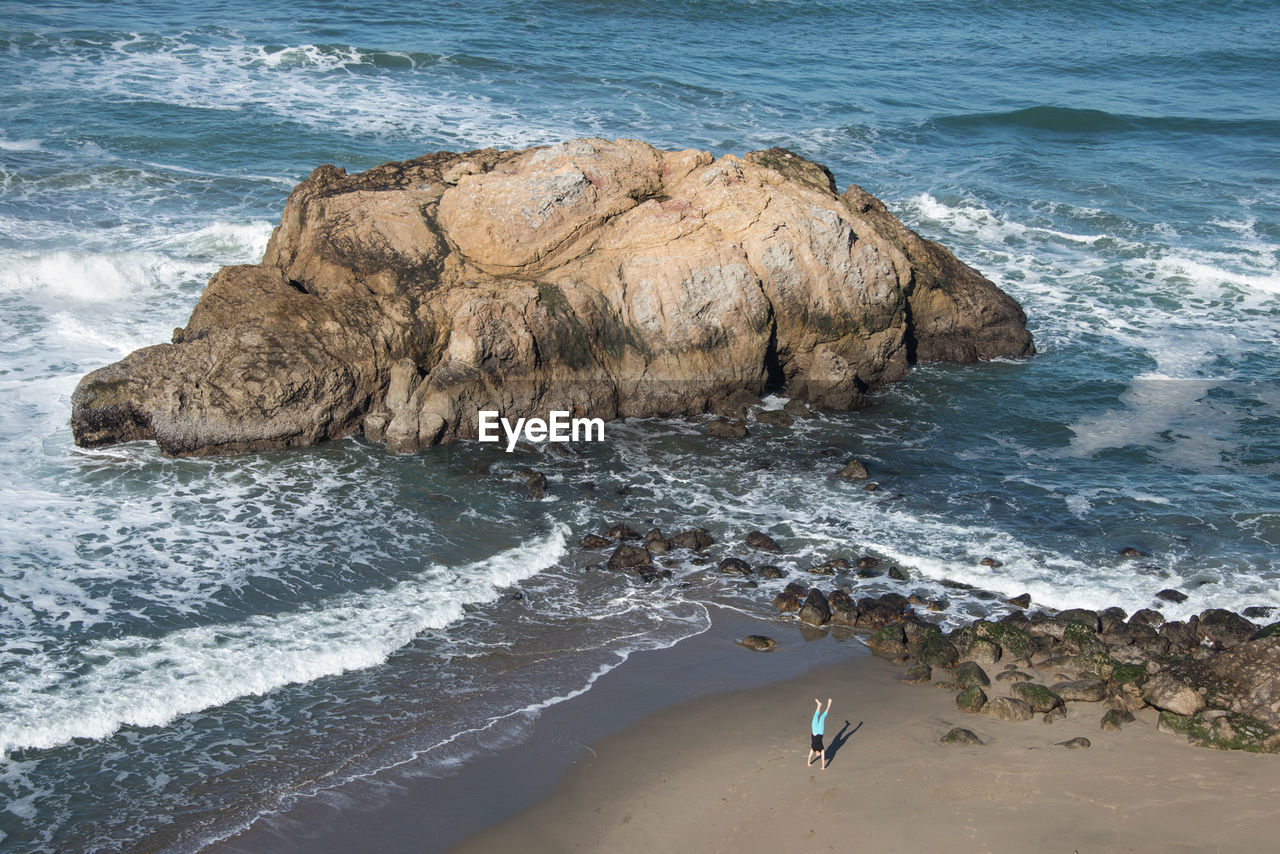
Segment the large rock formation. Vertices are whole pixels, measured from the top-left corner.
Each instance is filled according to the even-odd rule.
[[[714,159],[704,151],[661,152],[640,141],[590,139],[519,151],[440,153],[351,175],[322,165],[292,192],[261,263],[218,271],[173,343],[144,348],[83,378],[73,396],[72,428],[78,444],[90,446],[152,437],[169,454],[218,453],[303,445],[359,431],[398,452],[476,435],[478,409],[496,409],[512,419],[557,409],[588,417],[679,416],[700,413],[729,393],[785,382],[790,395],[833,410],[857,407],[867,389],[904,377],[912,361],[970,361],[1032,354],[1024,314],[1013,300],[941,246],[917,236],[856,185],[839,196],[827,169],[780,149]]]

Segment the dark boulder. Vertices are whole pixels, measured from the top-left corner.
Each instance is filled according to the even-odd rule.
[[[778,545],[773,539],[762,532],[758,531],[752,531],[746,535],[745,542],[748,547],[758,550],[774,553],[781,553],[782,549]]]
[[[865,643],[872,651],[882,655],[893,656],[904,654],[907,650],[907,640],[901,623],[890,623],[879,627],[872,631]]]
[[[911,645],[910,651],[918,661],[933,667],[949,668],[953,666],[960,656],[955,646],[935,627],[930,626],[928,630],[922,631],[917,638]]]
[[[702,551],[714,544],[714,540],[706,529],[700,528],[694,528],[674,535],[671,539],[676,546],[695,551]]]
[[[1030,593],[1024,593],[1005,600],[1006,604],[1012,605],[1016,607],[1025,609],[1030,606],[1031,600]]]
[[[1201,613],[1195,630],[1196,636],[1200,641],[1207,641],[1216,649],[1230,649],[1249,640],[1257,630],[1257,626],[1248,620],[1228,610],[1222,609],[1210,609]]]
[[[1155,598],[1172,603],[1179,604],[1187,600],[1187,595],[1176,590],[1172,589],[1163,589],[1155,594]]]
[[[775,607],[780,613],[798,612],[809,592],[808,588],[795,582],[791,582],[780,592],[774,598],[773,602]]]
[[[864,628],[874,628],[894,622],[900,619],[902,614],[902,608],[875,598],[866,597],[859,600],[857,604],[859,617],[858,626]]]
[[[817,588],[810,590],[799,612],[799,619],[803,622],[817,627],[825,624],[831,619],[831,611],[826,598]]]
[[[548,487],[548,481],[544,473],[525,469],[517,474],[520,481],[520,486],[531,499],[538,500],[543,498]]]
[[[1146,608],[1136,611],[1129,619],[1129,623],[1131,627],[1139,624],[1158,629],[1165,621],[1164,617],[1160,612],[1153,609]]]
[[[580,541],[580,546],[585,549],[601,549],[611,545],[612,541],[608,539],[595,534],[588,534]]]
[[[833,624],[851,627],[859,625],[859,615],[857,605],[848,593],[840,589],[835,589],[828,596],[828,604],[831,611],[831,620]]]
[[[755,573],[760,577],[766,579],[779,579],[786,576],[786,571],[775,565],[763,565],[755,567]]]
[[[1186,652],[1196,647],[1199,642],[1195,630],[1186,623],[1179,621],[1169,621],[1162,624],[1158,631],[1158,635],[1170,644],[1171,651]]]
[[[631,570],[640,567],[652,567],[652,559],[650,554],[645,548],[624,544],[617,547],[608,560],[606,565],[609,570]]]
[[[745,576],[752,574],[750,566],[746,561],[733,557],[722,559],[717,568],[719,573],[723,574]]]
[[[625,523],[620,523],[610,528],[604,532],[604,536],[610,539],[621,541],[639,540],[641,535]]]
[[[1090,631],[1097,632],[1100,628],[1100,621],[1098,612],[1086,609],[1069,609],[1060,612],[1057,616],[1058,620],[1064,622],[1074,622],[1082,624],[1088,627]]]

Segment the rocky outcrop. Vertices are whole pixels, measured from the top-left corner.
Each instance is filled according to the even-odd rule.
[[[494,409],[513,421],[562,409],[577,417],[684,416],[701,413],[735,391],[757,394],[770,382],[785,383],[790,397],[834,410],[858,407],[867,390],[905,376],[911,363],[1027,356],[1033,351],[1023,312],[1014,301],[948,251],[908,230],[877,200],[855,185],[840,195],[826,169],[781,149],[719,157],[697,151],[664,152],[638,141],[590,139],[525,150],[440,153],[351,175],[330,165],[318,168],[293,191],[260,264],[224,268],[213,277],[187,323],[166,343],[142,349],[83,378],[72,398],[72,428],[77,443],[88,446],[151,438],[168,454],[222,453],[304,445],[357,432],[395,452],[477,436],[479,410]]]

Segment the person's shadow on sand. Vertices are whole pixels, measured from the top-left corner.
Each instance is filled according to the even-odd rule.
[[[826,752],[826,761],[829,766],[836,754],[856,731],[861,728],[863,722],[861,721],[850,730],[850,721],[846,720],[843,726],[839,732],[835,734]]]

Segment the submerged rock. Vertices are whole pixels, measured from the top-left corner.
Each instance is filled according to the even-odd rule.
[[[152,438],[169,454],[228,453],[305,445],[358,432],[396,452],[478,436],[481,410],[495,410],[513,422],[559,410],[586,418],[695,416],[739,390],[755,399],[772,378],[782,379],[791,398],[836,411],[865,405],[864,390],[902,379],[912,363],[1029,356],[1034,350],[1019,304],[945,249],[909,230],[874,198],[855,185],[839,196],[827,169],[782,149],[719,157],[693,150],[666,152],[634,140],[581,139],[518,151],[440,152],[351,175],[329,164],[318,168],[292,192],[259,265],[225,267],[214,275],[185,326],[167,343],[144,348],[83,378],[72,396],[72,431],[83,447]]]

